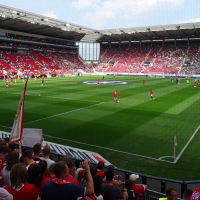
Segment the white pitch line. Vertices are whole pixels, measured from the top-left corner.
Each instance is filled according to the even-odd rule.
[[[158,161],[166,162],[171,163],[173,164],[174,162],[167,161],[165,160],[161,160],[154,158],[150,157],[137,154],[135,154],[127,152],[114,149],[103,147],[95,145],[84,143],[71,140],[57,137],[47,135],[43,134],[43,136],[45,136],[61,140],[64,140],[72,142],[79,144],[81,144],[94,147],[97,148],[99,148],[112,151],[120,153],[122,153],[135,156],[140,157],[146,158]]]
[[[73,110],[58,114],[47,117],[32,121],[25,123],[24,124],[24,125],[27,124],[39,121],[50,118],[58,116],[69,113],[74,112],[76,111],[85,109],[91,107],[103,104],[105,102],[101,102],[101,103],[89,106],[77,109]]]
[[[7,128],[11,128],[13,127],[9,127],[1,125],[0,126],[3,127]]]
[[[163,156],[161,157],[157,160],[162,160],[164,158],[170,157],[174,158],[174,156]]]
[[[43,96],[45,97],[52,98],[65,99],[78,101],[82,101],[93,102],[98,103],[100,101],[96,101],[82,100],[77,99],[65,98],[57,97],[47,96]]]
[[[194,133],[184,147],[176,158],[175,163],[177,163],[177,162],[180,158],[183,153],[190,143],[198,131],[200,127],[200,124]]]

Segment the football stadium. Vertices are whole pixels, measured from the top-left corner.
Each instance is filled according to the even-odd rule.
[[[15,188],[14,173],[17,167],[27,169],[27,180],[20,188],[27,187],[37,196],[32,199],[63,199],[62,192],[56,197],[56,189],[49,183],[63,185],[65,180],[69,183],[78,184],[74,194],[69,199],[76,197],[80,199],[127,199],[129,194],[126,190],[128,181],[133,181],[133,189],[137,192],[135,197],[145,200],[165,197],[169,200],[173,200],[184,198],[183,193],[190,190],[189,198],[193,191],[198,192],[200,181],[199,161],[200,123],[200,27],[200,20],[178,20],[173,23],[168,23],[163,19],[163,23],[153,20],[146,25],[138,19],[138,23],[131,25],[129,16],[125,22],[122,16],[118,22],[102,26],[105,19],[112,19],[111,10],[107,12],[108,17],[101,15],[102,19],[95,15],[87,14],[88,23],[83,21],[82,25],[70,18],[57,17],[53,11],[49,15],[32,10],[21,5],[14,4],[0,5],[0,133],[1,141],[0,146],[1,184],[6,190],[0,190],[0,196],[7,192],[15,199],[18,191],[9,187]],[[114,9],[113,0],[105,1],[80,1],[72,1],[72,5],[77,8],[81,6],[78,18],[84,15],[84,6],[99,11],[100,2],[105,9],[106,1]],[[49,159],[54,162],[51,176],[47,160],[45,171],[39,173],[44,179],[36,178],[36,168],[43,166],[42,158],[46,159],[46,145],[49,149]],[[105,185],[109,185],[109,176],[112,176],[111,183],[116,182],[120,195],[116,198],[109,196]],[[102,193],[96,192],[95,182],[102,172],[104,175],[101,179],[105,181],[101,188]],[[62,167],[67,165],[68,173],[64,180],[59,179]],[[90,160],[90,167],[85,160],[81,167],[76,166],[76,162],[81,162],[86,159]],[[17,149],[18,154],[18,161],[14,161],[16,156],[12,148]],[[5,175],[5,170],[9,171],[9,182]],[[30,199],[27,195],[24,190],[23,199]],[[120,28],[121,22],[126,23],[125,28]],[[181,8],[182,0],[175,3]],[[171,198],[172,192],[176,192],[175,199]],[[135,188],[138,179],[140,190]],[[85,177],[80,175],[81,170],[85,172]],[[96,27],[91,24],[95,19]],[[145,5],[141,3],[148,15]],[[121,3],[123,15],[129,14],[123,11]],[[71,11],[65,15],[73,15]],[[39,147],[39,155],[35,152]],[[87,188],[83,194],[83,186]],[[103,163],[102,169],[98,163]],[[93,167],[96,171],[93,177]],[[173,4],[171,0],[167,4]],[[74,173],[71,170],[76,167]]]

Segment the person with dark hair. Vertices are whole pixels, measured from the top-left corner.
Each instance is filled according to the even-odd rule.
[[[170,200],[176,200],[178,195],[176,190],[173,188],[168,188],[166,191],[166,196],[168,197],[164,198],[159,198],[159,200],[161,199],[162,200],[162,199],[165,200],[163,199]]]
[[[47,162],[45,160],[41,160],[38,165],[41,167],[41,178],[42,180],[40,186],[40,191],[42,191],[42,189],[45,183],[51,180],[49,179],[51,178],[49,178],[45,176],[45,172],[48,170],[47,166]]]
[[[92,177],[96,175],[97,174],[97,170],[94,166],[90,166],[90,172],[92,176]],[[87,182],[86,174],[85,174],[83,179],[81,180],[81,184],[79,185],[83,186],[86,186]]]
[[[33,165],[30,165],[27,172],[28,172],[28,177],[27,182],[30,184],[32,184],[39,190],[42,180],[41,173],[42,171],[41,166],[35,164],[31,164]]]
[[[7,145],[3,145],[1,146],[0,147],[0,159],[4,160],[4,158],[5,160],[7,156],[8,156],[10,152],[10,150]]]
[[[38,164],[38,161],[34,161],[32,157],[32,152],[30,150],[26,150],[22,152],[23,159],[25,166],[26,164],[27,171],[29,167],[29,166],[33,164]]]
[[[16,144],[15,143],[11,143],[10,142],[9,147],[11,151],[15,151],[16,148]]]
[[[102,197],[101,193],[102,177],[98,175],[94,175],[93,177],[94,189],[94,194],[87,196],[85,196],[81,199],[84,200],[103,200],[103,195]]]
[[[40,200],[40,194],[36,187],[35,186],[31,184],[27,184],[27,180],[28,176],[25,165],[21,163],[17,163],[12,167],[10,175],[11,185],[11,187],[5,187],[6,190],[12,195],[13,195],[14,200]]]
[[[103,179],[105,177],[105,173],[102,171],[104,167],[104,162],[103,161],[99,161],[97,165],[97,175],[101,176]]]
[[[71,176],[70,177],[68,172],[68,176],[66,176],[65,180],[70,183],[73,183],[79,186],[79,185],[78,181]],[[56,175],[54,173],[51,177],[51,180],[55,179]],[[68,168],[67,163],[64,161],[59,161],[64,163],[65,163],[65,164],[67,167]],[[54,172],[54,169],[53,170]],[[69,171],[70,170],[68,170],[68,171]]]
[[[71,170],[72,172],[73,162],[73,158],[69,156],[65,156],[67,157],[63,157],[61,160],[61,161],[65,161],[67,164],[69,171],[69,176],[72,177],[74,177],[70,174],[72,174]]]
[[[65,162],[61,161],[62,162],[55,163],[53,170],[55,175],[55,177],[52,181],[45,183],[45,184],[42,190],[42,199],[45,200],[53,200],[57,199],[62,200],[70,199],[74,199],[78,197],[81,197],[93,194],[94,193],[94,189],[92,177],[90,173],[89,167],[88,160],[85,160],[82,164],[82,165],[85,170],[87,178],[87,184],[86,188],[81,186],[78,186],[74,184],[70,183],[68,183],[65,179],[68,175],[68,168]]]
[[[52,163],[56,163],[54,161],[49,158],[50,152],[51,152],[50,147],[49,145],[45,145],[43,149],[43,157],[40,157],[41,160],[45,160],[47,163],[47,167],[49,168]]]
[[[3,187],[7,186],[11,186],[10,177],[10,173],[11,169],[14,164],[19,163],[19,153],[16,151],[12,151],[14,152],[11,152],[8,158],[6,165],[1,172],[2,180],[2,185]]]
[[[80,183],[79,179],[79,175],[78,177],[80,171],[84,169],[81,167],[81,161],[79,160],[75,160],[74,165],[75,163],[76,168],[76,172],[74,176],[74,178]]]
[[[128,200],[126,199],[131,200],[137,200],[138,199],[138,195],[136,191],[133,190],[133,184],[131,180],[130,179],[125,181],[125,186],[127,190],[128,191],[124,191],[123,196],[123,200]]]
[[[122,181],[119,179],[123,176],[119,175],[114,175],[112,182],[112,184],[119,187],[119,189],[121,189],[121,185]],[[114,174],[114,166],[112,165],[108,165],[107,167],[107,171],[112,171]],[[102,182],[105,183],[107,183],[107,181],[106,177],[104,177]],[[105,174],[106,176],[106,171]]]
[[[189,200],[191,195],[193,192],[191,189],[186,189],[183,194],[182,197],[183,195],[183,200]]]
[[[34,161],[38,161],[38,162],[42,159],[39,158],[41,151],[41,145],[42,144],[38,143],[34,145],[33,149],[34,155],[32,156]]]
[[[0,172],[1,174],[1,169],[2,171],[4,165],[4,161],[8,156],[10,152],[10,150],[7,145],[1,145],[0,148]],[[0,181],[1,180],[1,178],[3,177],[0,176]],[[1,181],[0,182],[0,186],[1,185]]]
[[[105,173],[107,182],[105,183],[103,183],[102,188],[102,195],[104,199],[105,200],[117,200],[121,198],[122,198],[122,194],[120,188],[112,184],[114,183],[112,182],[114,177],[114,171],[112,170],[107,170]]]

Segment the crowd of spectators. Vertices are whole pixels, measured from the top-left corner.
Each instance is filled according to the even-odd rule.
[[[115,200],[119,199],[124,200],[139,200],[143,192],[147,189],[147,185],[141,184],[137,184],[137,180],[139,179],[139,175],[135,174],[131,174],[128,180],[125,181],[124,188],[121,180],[122,176],[115,174],[115,169],[113,165],[108,165],[105,171],[104,162],[99,161],[97,166],[91,165],[89,160],[74,160],[70,157],[62,157],[61,160],[53,161],[50,157],[50,145],[45,145],[42,149],[42,143],[44,139],[42,137],[40,143],[35,144],[33,148],[33,152],[27,147],[23,147],[20,142],[17,150],[15,144],[9,143],[9,138],[4,139],[6,140],[0,142],[0,200],[66,200]],[[176,200],[178,195],[176,190],[172,188],[166,189],[166,197],[158,200]],[[183,194],[183,200],[200,200],[192,198],[197,196],[197,193],[200,194],[198,189],[193,192],[187,188]]]

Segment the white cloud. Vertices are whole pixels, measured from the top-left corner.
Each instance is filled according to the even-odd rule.
[[[77,2],[72,2],[72,7],[79,9],[85,9],[96,4],[97,3],[98,3],[102,0],[80,0]]]
[[[52,18],[58,19],[58,17],[55,13],[54,15],[54,11],[50,11],[48,12],[42,14],[42,15]]]
[[[196,22],[200,22],[200,18],[197,18],[193,19],[183,20],[176,22],[179,23],[189,23]]]
[[[101,27],[109,24],[109,26],[114,24],[112,23],[115,23],[117,27],[117,23],[126,25],[126,20],[130,22],[131,19],[134,25],[135,20],[142,19],[150,14],[157,13],[161,13],[180,5],[185,2],[183,1],[185,0],[124,0],[126,1],[118,0],[108,0],[104,1],[96,0],[79,0],[78,2],[74,2],[72,3],[73,7],[78,8],[76,9],[90,8],[83,16],[83,18],[87,23],[96,28],[101,28]]]

